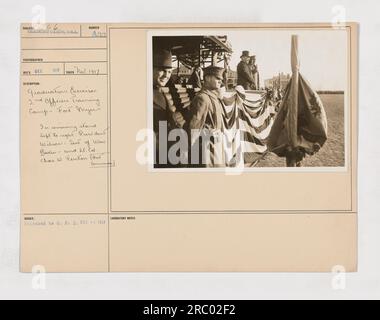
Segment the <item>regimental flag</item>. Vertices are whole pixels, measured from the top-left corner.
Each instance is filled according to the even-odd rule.
[[[286,89],[286,91],[270,135],[268,139],[268,147],[270,151],[275,153],[279,156],[286,157],[289,161],[289,165],[293,166],[299,164],[303,157],[307,154],[311,155],[318,151],[324,144],[327,139],[327,117],[322,103],[319,97],[299,72],[300,66],[298,46],[298,35],[292,35],[291,42],[291,59],[292,77]]]
[[[293,124],[289,122],[290,107],[294,105],[290,95],[293,77],[287,87],[277,116],[267,141],[269,150],[275,153],[279,156],[284,157],[287,155],[287,151],[289,147],[293,147],[300,148],[304,153],[312,155],[316,152],[323,146],[327,139],[327,117],[321,100],[318,95],[311,87],[301,74],[299,74],[298,84],[297,107],[295,111],[296,117]],[[289,140],[289,131],[294,130],[296,134],[294,143]]]

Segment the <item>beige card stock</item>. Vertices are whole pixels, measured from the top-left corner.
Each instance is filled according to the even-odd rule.
[[[48,272],[273,272],[331,272],[337,265],[350,272],[357,270],[357,27],[353,22],[342,26],[304,24],[21,24],[20,98],[21,118],[21,272],[31,272],[37,266]],[[225,36],[232,47],[231,70],[235,70],[242,50],[247,49],[256,54],[262,86],[273,85],[270,80],[281,72],[290,73],[290,37],[293,33],[299,35],[300,70],[319,93],[326,109],[329,123],[329,135],[325,146],[319,151],[320,163],[312,162],[318,155],[306,157],[303,167],[287,168],[283,159],[270,154],[265,166],[246,167],[240,171],[184,168],[156,169],[138,159],[142,147],[153,148],[153,143],[143,133],[152,126],[152,39],[156,37]],[[341,128],[341,135],[334,135],[336,128]]]

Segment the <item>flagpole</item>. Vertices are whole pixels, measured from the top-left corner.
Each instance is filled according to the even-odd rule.
[[[298,106],[298,98],[299,76],[299,66],[298,43],[298,35],[292,35],[291,40],[291,61],[292,75],[292,79],[289,98],[290,97],[288,114],[287,119],[287,123],[288,141],[291,148],[292,149],[296,148],[298,144],[297,131]]]

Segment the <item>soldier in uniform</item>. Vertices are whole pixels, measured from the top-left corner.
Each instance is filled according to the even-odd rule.
[[[202,89],[193,99],[190,109],[190,118],[188,126],[192,144],[201,136],[204,137],[203,133],[206,133],[211,140],[211,146],[204,145],[203,138],[200,147],[200,151],[197,158],[202,162],[202,166],[210,167],[225,166],[223,155],[223,148],[215,144],[221,142],[217,135],[223,132],[223,103],[220,91],[223,81],[224,68],[212,66],[204,69],[204,83]],[[192,148],[192,152],[199,149]],[[209,148],[205,154],[205,148]],[[195,131],[197,134],[193,135]]]
[[[254,55],[252,56],[251,56],[249,61],[249,65],[254,82],[251,86],[251,89],[254,90],[258,90],[259,88],[259,77],[258,68],[256,62],[256,56]]]

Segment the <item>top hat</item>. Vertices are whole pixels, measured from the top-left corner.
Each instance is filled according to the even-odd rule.
[[[240,58],[245,57],[249,58],[250,56],[249,51],[245,51],[247,50],[243,51],[242,50],[242,54]]]
[[[170,51],[166,50],[159,50],[153,54],[153,66],[156,67],[168,69],[168,68],[172,68],[172,55]]]
[[[225,70],[225,69],[220,67],[214,66],[210,66],[208,67],[203,69],[204,73],[204,76],[211,75],[216,77],[217,79],[222,80],[223,80],[223,74]]]

